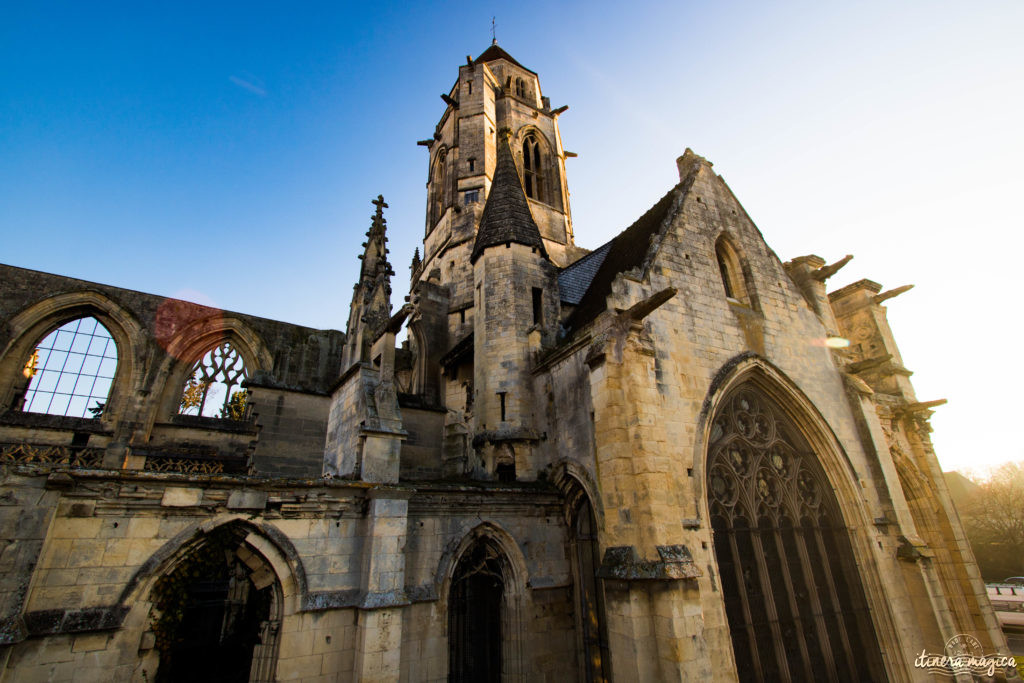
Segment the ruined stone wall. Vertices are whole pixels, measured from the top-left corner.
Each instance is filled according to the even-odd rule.
[[[84,281],[0,265],[0,442],[71,445],[77,433],[84,435],[74,444],[102,451],[107,466],[143,469],[148,458],[203,448],[245,462],[252,453],[267,474],[318,475],[322,453],[325,407],[323,401],[339,374],[343,335],[335,331],[322,331]],[[99,418],[87,419],[37,415],[11,409],[19,387],[25,385],[20,370],[40,339],[64,323],[85,316],[95,317],[112,335],[118,347],[118,368],[105,409]],[[222,341],[230,341],[242,355],[252,384],[253,409],[262,400],[261,414],[258,420],[234,421],[178,415],[183,385],[196,361]],[[257,438],[264,418],[269,426],[267,446],[262,450]],[[273,414],[264,407],[273,400]]]

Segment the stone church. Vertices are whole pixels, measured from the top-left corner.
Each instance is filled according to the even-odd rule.
[[[689,150],[676,160],[680,181],[609,242],[589,251],[576,244],[557,109],[542,92],[539,77],[495,44],[460,66],[431,139],[420,142],[428,155],[425,235],[405,294],[388,256],[385,200],[375,200],[345,332],[313,329],[12,266],[0,266],[0,681],[910,681],[930,678],[914,661],[960,633],[976,637],[988,653],[1007,649],[931,447],[928,419],[937,401],[918,401],[886,318],[885,300],[900,293],[866,279],[829,293],[825,283],[844,264],[811,255],[780,261],[711,163]]]

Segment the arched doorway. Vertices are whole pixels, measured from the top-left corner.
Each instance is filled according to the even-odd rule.
[[[282,599],[280,584],[272,568],[245,543],[246,528],[229,525],[213,530],[169,572],[155,581],[151,599],[154,609],[152,625],[160,661],[155,681],[177,681],[231,683],[275,681],[277,641],[281,619]]]
[[[453,683],[497,683],[502,679],[503,661],[503,623],[507,608],[505,604],[506,576],[505,559],[500,549],[489,539],[481,538],[461,556],[453,576],[449,599],[449,681]]]
[[[709,435],[707,486],[716,557],[740,681],[885,681],[883,664],[844,522],[834,492],[813,450],[782,409],[749,382],[734,389],[724,398]]]
[[[585,683],[603,683],[610,678],[610,662],[607,633],[605,621],[604,593],[601,581],[596,575],[601,560],[597,532],[597,524],[590,501],[585,492],[579,489],[570,518],[572,526],[571,540],[577,613],[577,627],[580,631],[582,666]]]

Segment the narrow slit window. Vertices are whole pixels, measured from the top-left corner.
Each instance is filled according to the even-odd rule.
[[[541,288],[534,287],[532,290],[533,324],[543,324],[543,310],[542,299],[543,292]]]
[[[37,346],[24,364],[23,375],[28,381],[20,406],[23,411],[72,417],[99,418],[105,409],[118,363],[118,351],[115,342],[107,329],[94,317],[84,317],[67,323],[49,333]]]
[[[499,398],[500,414],[500,421],[502,422],[506,421],[506,392],[496,392]]]

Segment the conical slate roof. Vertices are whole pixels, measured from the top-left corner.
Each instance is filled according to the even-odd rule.
[[[541,254],[546,255],[539,229],[532,216],[519,174],[512,156],[507,133],[500,133],[499,138],[495,173],[483,212],[471,259],[473,264],[486,248],[511,242],[539,248]]]

